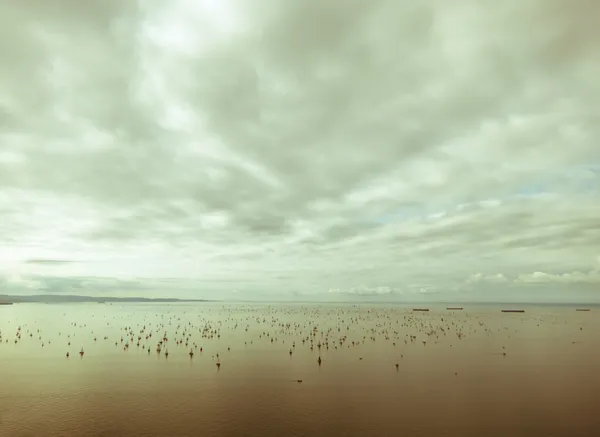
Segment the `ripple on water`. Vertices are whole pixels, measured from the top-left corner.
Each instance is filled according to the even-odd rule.
[[[16,305],[1,308],[0,331],[5,342],[0,345],[0,435],[62,436],[67,435],[347,435],[352,436],[417,435],[591,435],[600,428],[600,422],[590,405],[600,405],[600,380],[596,372],[600,361],[600,321],[593,312],[576,312],[572,307],[528,308],[526,314],[502,314],[497,307],[466,307],[461,312],[430,306],[430,311],[413,313],[411,307],[395,306],[224,305],[210,304],[53,305]],[[157,343],[167,331],[169,358],[155,352]],[[21,339],[15,344],[14,339],[20,325]],[[86,349],[83,359],[77,354],[82,345]]]

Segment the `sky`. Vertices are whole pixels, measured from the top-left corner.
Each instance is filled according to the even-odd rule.
[[[600,29],[597,25],[600,3],[596,0],[252,0],[86,0],[23,0],[0,2],[0,294],[62,294],[196,298],[234,300],[271,300],[600,301]]]

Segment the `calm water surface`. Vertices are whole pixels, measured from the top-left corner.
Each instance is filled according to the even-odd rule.
[[[0,436],[333,436],[600,436],[600,309],[578,313],[573,306],[527,307],[524,314],[503,314],[497,306],[465,307],[464,311],[449,311],[440,306],[419,314],[404,306],[263,305],[203,304],[18,304],[0,307]],[[167,337],[158,354],[157,346],[162,337]]]

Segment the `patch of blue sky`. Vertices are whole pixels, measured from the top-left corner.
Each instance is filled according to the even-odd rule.
[[[409,207],[401,207],[391,211],[382,215],[372,218],[372,221],[381,224],[394,223],[412,220],[421,217],[425,215],[425,208]]]
[[[533,183],[522,186],[518,189],[516,193],[518,197],[528,197],[537,196],[548,192],[548,189],[546,185],[541,183]]]
[[[585,166],[579,174],[573,174],[572,177],[573,183],[572,187],[577,194],[596,194],[600,193],[600,165],[595,165],[593,164]]]
[[[600,164],[595,164],[597,165],[591,165],[587,166],[587,169],[593,173],[597,175],[600,175]]]
[[[542,180],[532,181],[519,187],[514,193],[494,199],[502,203],[521,198],[531,198],[551,194],[562,188],[566,182],[570,182],[570,189],[574,189],[576,193],[584,195],[595,194],[600,194],[600,164],[591,164],[570,169],[558,177]],[[442,216],[442,212],[454,210],[459,205],[438,205],[437,209],[432,205],[423,204],[411,206],[402,206],[381,215],[368,218],[367,221],[371,223],[384,224],[399,223],[431,217]],[[465,206],[477,204],[479,202],[467,202]]]
[[[438,205],[436,209],[431,205],[425,204],[408,207],[405,206],[395,209],[383,214],[369,218],[370,223],[384,224],[399,223],[416,220],[421,220],[427,218],[433,218],[440,217],[448,210],[447,206]]]
[[[591,164],[589,165],[578,166],[565,171],[561,174],[550,177],[543,181],[537,181],[526,184],[519,188],[516,193],[517,197],[533,197],[549,193],[560,191],[567,188],[576,194],[591,194],[600,192],[600,164]]]

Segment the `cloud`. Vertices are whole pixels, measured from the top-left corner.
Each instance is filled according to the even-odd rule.
[[[570,273],[556,274],[551,274],[538,271],[528,274],[519,275],[515,282],[534,283],[549,283],[572,284],[600,284],[600,270],[591,270],[593,271],[585,272],[575,271]]]
[[[73,261],[66,260],[46,259],[31,259],[24,261],[28,264],[32,264],[51,265],[55,265],[66,264],[71,262]]]
[[[465,283],[471,286],[490,284],[539,284],[543,284],[547,283],[554,284],[569,284],[573,285],[582,284],[595,284],[600,283],[600,269],[595,269],[583,272],[581,271],[575,271],[563,273],[549,273],[540,271],[536,271],[529,273],[522,273],[512,278],[508,278],[501,273],[486,275],[479,273],[470,275],[466,280]]]
[[[593,97],[600,72],[599,31],[593,18],[600,15],[597,1],[508,0],[492,5],[473,0],[401,2],[393,0],[254,1],[251,8],[240,0],[147,2],[58,0],[54,2],[6,2],[0,6],[0,83],[4,91],[0,99],[0,273],[55,281],[52,287],[71,287],[73,278],[107,278],[115,291],[172,277],[171,286],[151,285],[163,293],[212,298],[281,298],[286,296],[329,297],[329,290],[401,290],[389,296],[400,299],[414,289],[448,296],[475,285],[464,279],[481,273],[476,285],[499,298],[516,276],[538,271],[554,275],[597,268],[600,207],[600,113]],[[27,260],[71,260],[67,263],[33,262]]]
[[[364,286],[354,287],[347,289],[330,289],[328,293],[335,294],[354,296],[383,296],[395,294],[402,291],[392,289],[392,288],[385,286],[372,287]]]
[[[42,282],[28,277],[23,277],[19,275],[12,275],[5,278],[0,278],[0,285],[2,285],[3,289],[6,289],[10,291],[17,290],[40,290],[45,288]]]
[[[471,275],[466,282],[470,284],[475,284],[488,282],[493,283],[504,283],[509,280],[501,273],[490,275],[483,275],[480,273]]]

